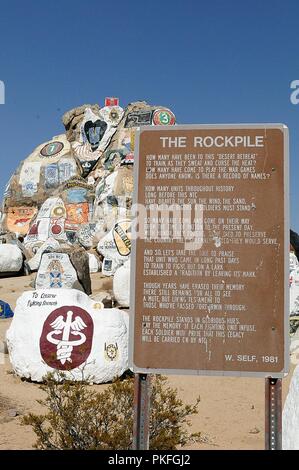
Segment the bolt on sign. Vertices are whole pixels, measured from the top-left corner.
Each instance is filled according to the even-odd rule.
[[[135,372],[220,375],[267,376],[283,377],[288,371],[288,261],[289,235],[288,210],[288,128],[279,124],[245,124],[241,125],[199,125],[143,127],[137,132],[135,156],[135,198],[133,207],[135,215],[132,231],[133,247],[131,281],[131,299],[133,314],[131,325],[131,364]]]

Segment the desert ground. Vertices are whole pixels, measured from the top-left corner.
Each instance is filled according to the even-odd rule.
[[[184,449],[212,450],[235,449],[264,449],[264,380],[259,378],[215,377],[169,376],[168,380],[170,385],[178,389],[179,395],[185,403],[192,403],[200,395],[199,413],[192,418],[192,432],[201,432],[201,441],[188,444]],[[0,449],[5,450],[32,449],[36,439],[35,435],[30,426],[25,427],[20,425],[21,416],[29,412],[41,413],[45,410],[36,402],[44,396],[38,384],[22,380],[13,373],[8,355],[1,355],[0,374],[0,420],[1,426]],[[20,294],[25,290],[32,290],[30,284],[35,275],[30,276],[5,278],[0,279],[0,299],[9,303],[13,309]],[[109,290],[109,280],[97,273],[91,275],[93,294],[97,294],[104,285],[105,290]],[[12,319],[0,319],[0,344],[2,345],[6,332]],[[293,369],[283,381],[283,402],[286,397]],[[106,385],[97,385],[98,390]]]

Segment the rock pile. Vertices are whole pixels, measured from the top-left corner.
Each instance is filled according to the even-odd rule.
[[[113,303],[122,308],[129,308],[129,289],[130,267],[134,150],[136,129],[145,125],[175,125],[175,117],[170,109],[139,101],[122,108],[117,98],[106,98],[104,107],[94,104],[86,104],[64,113],[62,120],[65,127],[65,132],[40,145],[19,165],[6,187],[1,215],[0,252],[0,274],[36,272],[34,292],[26,292],[19,298],[13,321],[7,334],[10,356],[14,369],[20,376],[40,381],[46,372],[53,369],[65,370],[78,380],[82,379],[81,367],[84,363],[84,373],[95,378],[90,380],[98,383],[109,380],[123,373],[127,367],[127,314],[112,307]],[[95,300],[87,297],[92,294],[90,273],[100,272],[110,283],[111,289],[103,288],[93,296]],[[111,308],[103,309],[103,303]],[[79,343],[84,336],[84,345]]]
[[[73,109],[65,113],[62,119],[66,133],[61,134],[38,146],[19,166],[10,179],[5,191],[2,212],[2,227],[6,237],[13,236],[23,241],[25,264],[28,272],[37,270],[41,261],[43,253],[49,251],[54,252],[64,245],[81,247],[94,255],[97,248],[98,259],[92,258],[92,271],[100,270],[104,275],[113,276],[118,268],[129,259],[131,250],[130,233],[135,135],[136,129],[144,125],[175,125],[175,117],[171,110],[158,106],[153,106],[143,101],[132,103],[123,109],[116,98],[107,98],[103,107],[96,104],[86,104]],[[13,262],[12,269],[17,269]]]

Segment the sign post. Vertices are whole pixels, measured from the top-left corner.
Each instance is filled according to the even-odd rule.
[[[132,211],[136,216],[132,236],[131,300],[133,317],[131,323],[130,361],[134,372],[140,375],[153,373],[172,374],[247,376],[264,378],[275,396],[275,413],[279,412],[279,384],[288,371],[289,352],[288,343],[288,261],[289,239],[288,204],[288,135],[286,126],[278,124],[243,124],[245,125],[141,126],[136,138],[134,176],[135,190]],[[279,430],[279,420],[273,422]]]
[[[134,401],[134,412],[133,445],[133,450],[149,450],[149,427],[150,405],[150,376],[147,374],[135,374]]]
[[[282,450],[282,379],[272,378],[270,377],[265,379],[265,450]]]

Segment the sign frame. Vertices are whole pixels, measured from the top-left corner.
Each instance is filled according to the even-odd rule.
[[[137,366],[134,362],[135,322],[135,290],[136,268],[137,263],[136,256],[136,239],[132,240],[131,257],[130,290],[130,297],[131,301],[130,312],[129,337],[129,366],[135,374],[146,374],[182,375],[205,376],[222,376],[268,378],[268,377],[283,378],[288,375],[290,363],[289,350],[290,339],[289,335],[289,232],[290,227],[289,220],[289,131],[287,126],[282,123],[244,123],[240,124],[189,124],[170,126],[155,126],[147,125],[137,128],[136,133],[134,159],[134,181],[133,204],[137,204],[138,190],[139,156],[140,137],[143,132],[151,131],[152,132],[161,131],[174,132],[182,130],[190,131],[195,130],[233,130],[244,129],[249,130],[262,129],[266,132],[269,129],[279,129],[283,133],[284,143],[284,160],[283,164],[284,178],[284,195],[283,193],[284,200],[283,204],[284,210],[284,368],[279,372],[258,372],[227,370],[226,371],[216,370],[179,369],[147,368]]]

